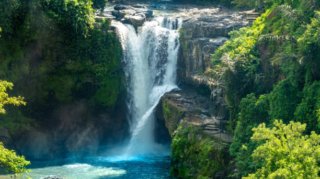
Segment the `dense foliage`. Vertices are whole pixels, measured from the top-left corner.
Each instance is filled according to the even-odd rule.
[[[6,112],[6,111],[4,107],[6,105],[14,105],[16,106],[23,105],[27,104],[23,101],[23,97],[20,96],[16,97],[11,97],[7,92],[7,90],[12,90],[13,86],[13,84],[9,82],[5,81],[0,81],[0,114],[5,114]]]
[[[17,0],[11,1],[0,1],[0,27],[2,27],[2,37],[0,41],[0,77],[15,83],[16,87],[14,93],[18,92],[25,97],[29,105],[24,109],[19,118],[26,118],[34,120],[39,120],[50,115],[53,106],[57,108],[62,105],[73,103],[82,100],[86,101],[93,108],[103,108],[112,109],[116,105],[122,87],[121,82],[122,74],[120,68],[121,49],[115,34],[109,32],[109,22],[105,20],[97,22],[95,22],[93,5],[92,1],[82,0],[33,0],[27,1]],[[103,8],[100,1],[99,8]],[[37,110],[37,114],[31,112]],[[11,118],[9,115],[3,118]],[[16,121],[3,119],[6,121]]]
[[[0,170],[3,169],[8,172],[18,173],[22,173],[27,171],[26,166],[30,164],[30,162],[25,160],[26,159],[22,156],[18,156],[13,150],[9,150],[5,148],[2,142],[0,142]],[[26,104],[23,100],[23,98],[19,96],[20,97],[11,97],[7,92],[8,89],[11,90],[13,86],[13,84],[9,82],[5,81],[0,81],[0,115],[2,115],[6,113],[5,109],[3,108],[7,105],[13,105],[17,106]]]
[[[0,41],[0,79],[14,82],[15,86],[11,94],[24,96],[27,106],[23,106],[19,109],[10,106],[6,108],[7,114],[0,117],[0,125],[9,135],[9,146],[14,146],[18,153],[22,152],[27,157],[31,159],[39,157],[52,157],[68,155],[68,152],[79,150],[84,151],[86,147],[92,147],[87,143],[101,143],[105,144],[123,137],[126,132],[126,120],[118,112],[122,103],[120,94],[123,94],[123,73],[121,69],[121,47],[116,35],[111,29],[109,20],[103,18],[95,19],[96,11],[100,11],[104,6],[105,1],[77,0],[5,0],[0,2],[0,26],[2,30]],[[75,133],[86,132],[85,136],[94,138],[95,140],[80,140],[80,136]],[[36,145],[45,143],[49,145],[37,148]],[[34,144],[28,146],[29,140],[35,140]],[[33,137],[34,132],[44,134]],[[109,124],[117,120],[115,125]]]
[[[18,156],[15,152],[16,151],[6,149],[0,141],[0,169],[3,169],[8,172],[18,173],[22,173],[27,171],[26,167],[30,164],[30,162],[25,160],[26,159],[22,156]]]
[[[262,166],[267,168],[266,163],[257,162],[257,155],[251,155],[260,148],[256,146],[262,141],[254,137],[250,139],[253,134],[252,129],[256,127],[263,122],[268,126],[272,126],[275,119],[281,119],[288,124],[291,120],[306,123],[305,133],[320,132],[320,100],[320,87],[319,83],[320,77],[320,58],[319,54],[320,48],[320,1],[312,0],[295,1],[277,0],[267,0],[265,1],[257,1],[249,6],[254,6],[264,12],[252,25],[230,33],[231,38],[212,55],[212,68],[206,72],[213,78],[218,79],[225,92],[225,98],[231,113],[229,123],[229,129],[234,135],[234,140],[230,148],[230,152],[235,158],[235,162],[238,169],[236,173],[236,177],[247,176],[251,173],[257,173]],[[288,176],[299,175],[292,171]],[[274,146],[270,146],[269,150],[277,148]],[[320,169],[317,163],[315,171]],[[289,125],[298,125],[293,122]],[[263,158],[272,156],[259,156]],[[314,175],[305,175],[310,177]]]
[[[174,177],[181,178],[194,178],[195,176],[200,179],[201,178],[209,178],[215,175],[217,171],[226,170],[227,162],[228,155],[226,151],[227,146],[223,142],[215,140],[202,134],[200,128],[195,127],[186,123],[182,123],[177,130],[173,139],[172,144],[172,152],[171,173]]]
[[[254,161],[260,165],[256,172],[244,178],[314,178],[318,178],[320,167],[319,168],[320,154],[320,136],[313,132],[309,135],[305,135],[303,134],[307,126],[298,122],[290,122],[290,124],[286,125],[281,121],[276,120],[274,123],[272,128],[267,128],[265,123],[261,124],[256,128],[253,129],[252,141],[261,142],[253,152],[252,156]]]

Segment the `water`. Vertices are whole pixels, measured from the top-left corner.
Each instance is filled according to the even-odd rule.
[[[176,83],[176,70],[178,51],[180,46],[179,41],[179,33],[178,31],[182,21],[176,18],[164,17],[156,17],[154,20],[146,22],[142,27],[136,30],[133,26],[126,24],[126,25],[119,22],[112,23],[116,28],[122,44],[127,82],[127,90],[129,95],[128,102],[130,124],[131,135],[130,140],[122,155],[129,158],[133,156],[158,155],[166,151],[164,147],[155,142],[154,133],[154,110],[158,104],[161,98],[165,93],[177,88]]]
[[[163,157],[155,158],[157,157],[147,158],[135,158],[135,160],[125,161],[115,161],[111,158],[99,157],[89,157],[85,159],[60,160],[47,162],[33,162],[32,166],[31,171],[28,175],[17,177],[24,179],[30,177],[33,179],[42,179],[51,176],[59,177],[65,179],[132,179],[164,179],[169,178],[169,171],[170,163],[168,157]]]
[[[118,148],[108,152],[113,157],[88,157],[84,159],[78,159],[58,161],[32,162],[31,172],[27,175],[34,179],[39,179],[54,176],[66,179],[101,179],[108,178],[131,179],[162,179],[169,178],[170,158],[169,159],[170,150],[169,146],[164,146],[156,143],[154,136],[154,110],[165,93],[177,88],[176,81],[176,72],[177,58],[179,47],[179,33],[178,31],[182,21],[178,18],[166,17],[156,17],[154,20],[146,22],[142,27],[137,30],[132,26],[118,22],[112,23],[117,29],[122,45],[127,83],[128,97],[128,103],[131,135],[128,144],[124,147]]]

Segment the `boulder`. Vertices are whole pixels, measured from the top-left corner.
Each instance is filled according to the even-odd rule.
[[[126,15],[123,20],[124,23],[127,23],[132,25],[136,28],[143,25],[143,24],[146,20],[146,18],[144,14],[137,14],[133,15]]]
[[[137,8],[146,9],[146,6],[140,4],[136,4],[131,7]]]
[[[149,9],[142,5],[126,6],[128,5],[116,5],[111,13],[115,18],[116,20],[121,21],[124,23],[127,23],[132,25],[136,28],[143,25],[143,24],[148,18],[152,18],[153,16],[153,11]]]
[[[119,4],[115,5],[114,8],[116,10],[120,10],[129,9],[130,7],[130,6]]]
[[[151,10],[147,10],[145,11],[144,11],[146,18],[152,18],[153,16],[153,11]]]
[[[219,140],[229,143],[232,136],[226,132],[225,129],[227,113],[225,113],[226,109],[223,109],[227,106],[223,105],[224,101],[219,100],[222,104],[213,103],[204,95],[200,94],[195,90],[188,87],[180,91],[176,91],[170,92],[163,96],[160,104],[157,110],[162,112],[162,114],[156,113],[158,118],[165,120],[165,125],[170,135],[174,136],[175,132],[182,121],[191,125],[191,126],[195,126],[200,127],[203,133],[208,135]]]
[[[110,13],[117,19],[120,19],[124,17],[122,13],[121,14],[119,10],[115,10]]]

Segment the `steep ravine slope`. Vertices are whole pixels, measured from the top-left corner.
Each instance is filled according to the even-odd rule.
[[[307,134],[319,133],[319,51],[320,47],[319,43],[320,5],[318,1],[307,0],[305,1],[276,1],[266,4],[259,17],[255,20],[252,26],[230,33],[231,38],[222,46],[212,52],[212,57],[208,59],[211,67],[198,63],[205,68],[195,68],[195,72],[191,70],[183,76],[183,83],[191,84],[199,92],[203,94],[209,99],[210,93],[213,100],[219,90],[218,97],[222,97],[223,101],[219,106],[227,106],[228,116],[223,116],[228,120],[227,131],[233,132],[233,140],[228,152],[232,155],[232,164],[236,167],[227,175],[239,178],[246,176],[261,178],[271,178],[275,176],[281,176],[285,178],[297,178],[297,172],[306,178],[319,175],[316,169],[311,175],[305,168],[308,164],[301,162],[298,157],[288,158],[291,154],[291,148],[286,154],[276,145],[271,146],[272,154],[259,151],[260,147],[268,145],[264,137],[260,138],[255,135],[258,129],[264,126],[277,128],[279,118],[285,123],[304,123],[303,131]],[[197,117],[198,121],[185,116],[184,107],[197,102],[197,100],[184,100],[189,98],[182,95],[172,94],[167,95],[163,100],[163,117],[172,132],[172,126],[177,126],[178,130],[173,131],[172,158],[173,163],[172,172],[175,176],[185,178],[202,177],[206,178],[225,177],[217,168],[226,169],[224,164],[228,157],[224,156],[221,162],[218,157],[220,153],[215,151],[217,138],[222,142],[222,138],[214,137],[204,137],[205,127],[198,128],[201,117]],[[304,166],[296,171],[292,171],[291,165],[299,165]],[[183,49],[182,52],[198,52],[188,54],[202,54],[192,48],[187,51]],[[184,65],[181,72],[187,72],[183,69],[191,66],[186,63],[179,63]],[[313,157],[308,154],[302,154],[304,158]],[[304,150],[300,145],[294,150]],[[190,64],[202,58],[196,57]],[[182,32],[181,43],[185,44]],[[287,161],[283,165],[279,165],[280,161]],[[318,167],[316,162],[309,166]],[[205,114],[204,110],[200,110],[199,114]],[[205,145],[208,140],[211,144]]]
[[[187,10],[183,10],[177,6],[173,13],[169,13],[169,17],[172,16],[180,18],[184,21],[180,32],[180,41],[181,47],[178,60],[178,78],[180,90],[169,93],[163,97],[157,109],[157,116],[158,124],[164,123],[170,134],[172,139],[172,174],[176,177],[188,178],[204,176],[202,177],[226,176],[230,169],[229,165],[228,146],[230,144],[232,137],[226,130],[226,120],[228,117],[228,110],[225,103],[223,89],[207,78],[203,74],[210,66],[211,54],[228,39],[230,31],[238,29],[249,24],[246,18],[246,12],[234,12],[217,8],[195,8],[191,7]],[[134,6],[117,5],[111,11],[107,12],[106,18],[113,15],[117,20],[134,25],[136,28],[145,21],[148,16],[148,11],[143,9],[143,6]],[[158,136],[161,138],[166,137],[165,132],[162,131]]]
[[[181,89],[169,93],[163,97],[161,103],[158,108],[158,119],[163,120],[172,138],[172,161],[171,174],[176,177],[181,178],[208,177],[226,177],[231,169],[229,163],[228,145],[231,143],[232,137],[226,130],[226,125],[228,117],[228,110],[224,98],[224,91],[213,81],[203,75],[206,70],[211,66],[211,54],[228,39],[228,32],[250,24],[246,19],[245,12],[240,13],[217,9],[202,9],[202,10],[189,11],[188,18],[185,18],[183,25],[180,31],[181,50],[178,65],[178,78]]]

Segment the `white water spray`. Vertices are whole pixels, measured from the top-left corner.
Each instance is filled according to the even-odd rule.
[[[113,23],[117,28],[118,34],[122,43],[126,75],[128,82],[128,90],[129,98],[128,102],[129,112],[131,136],[130,140],[124,155],[129,157],[132,156],[153,154],[161,152],[155,142],[154,135],[154,110],[162,97],[165,93],[177,88],[176,83],[176,69],[179,46],[179,34],[178,30],[181,25],[181,20],[174,18],[158,17],[153,20],[146,22],[137,32],[132,25],[125,25],[119,22]]]

